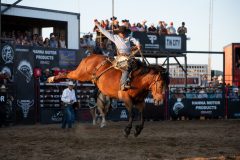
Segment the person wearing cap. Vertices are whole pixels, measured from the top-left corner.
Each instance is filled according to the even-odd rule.
[[[58,41],[56,39],[54,34],[52,32],[50,36],[49,44],[51,48],[58,48]]]
[[[132,32],[125,26],[120,26],[118,30],[114,30],[114,33],[116,34],[112,34],[107,31],[100,26],[98,20],[95,20],[95,24],[99,29],[99,31],[112,41],[115,44],[118,51],[118,56],[123,56],[127,57],[131,55],[131,49],[130,42],[132,42],[140,51],[141,47],[139,41],[129,35]],[[120,81],[121,89],[121,90],[125,90],[130,88],[130,81],[128,76],[132,68],[128,67],[127,68],[126,70],[122,70],[122,76]],[[127,65],[129,66],[131,65]]]
[[[66,124],[68,124],[68,128],[72,128],[72,124],[73,124],[75,118],[74,114],[73,105],[76,101],[76,99],[75,90],[73,89],[74,85],[75,84],[71,81],[69,81],[68,84],[68,88],[64,89],[61,97],[61,100],[64,104],[63,119],[62,124],[62,128],[64,129],[66,128]]]

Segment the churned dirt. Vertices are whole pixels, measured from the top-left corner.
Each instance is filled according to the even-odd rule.
[[[92,126],[91,123],[76,123],[72,130],[62,130],[59,124],[43,125],[39,124],[33,125],[22,125],[0,128],[0,160],[116,160],[159,160],[164,159],[168,160],[177,159],[226,159],[240,159],[240,120],[193,120],[189,121],[164,121],[146,122],[144,130],[139,137],[135,138],[132,132],[128,138],[123,137],[123,130],[127,122],[108,122],[108,126],[104,128],[100,128],[97,126]]]

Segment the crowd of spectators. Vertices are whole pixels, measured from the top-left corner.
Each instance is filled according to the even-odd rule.
[[[117,29],[121,26],[125,26],[133,32],[145,32],[157,34],[162,35],[170,35],[168,34],[175,35],[186,35],[187,31],[187,29],[185,26],[185,22],[182,22],[182,25],[176,29],[175,28],[173,22],[170,22],[169,25],[164,21],[159,21],[157,26],[156,24],[156,27],[153,23],[148,26],[146,20],[143,20],[141,24],[140,22],[134,23],[130,23],[130,21],[126,19],[122,19],[121,24],[117,19],[117,17],[113,17],[109,19],[111,20],[105,19],[107,20],[100,20],[100,24],[104,29],[109,31],[110,33],[114,30],[119,30]],[[96,50],[100,49],[115,50],[115,47],[110,40],[102,34],[101,33],[96,25],[93,28],[93,32],[96,33],[96,38],[94,41],[93,36],[93,35],[89,33],[80,38],[80,46],[81,48],[92,49],[96,49]]]
[[[43,38],[41,35],[37,34],[33,34],[29,31],[16,31],[12,30],[14,31],[8,32],[3,31],[2,34],[2,38],[4,42],[4,39],[11,43],[15,45],[34,46],[44,47],[59,48],[66,48],[66,45],[65,36],[62,34],[51,33],[49,37],[48,39],[48,37],[43,40]]]
[[[170,89],[170,98],[179,98],[183,99],[184,98],[190,99],[213,98],[223,98],[224,94],[223,90],[229,98],[240,98],[240,92],[239,88],[235,86],[225,85],[222,82],[221,76],[214,76],[212,79],[212,81],[205,83],[203,83],[203,85],[195,87],[191,86],[186,88],[184,87],[174,87]]]

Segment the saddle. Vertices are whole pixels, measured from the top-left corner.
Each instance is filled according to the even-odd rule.
[[[126,56],[117,56],[117,57],[112,63],[112,64],[115,69],[122,70],[128,70],[130,69],[132,71],[137,69],[138,68],[138,64],[139,64],[138,60],[134,58]]]

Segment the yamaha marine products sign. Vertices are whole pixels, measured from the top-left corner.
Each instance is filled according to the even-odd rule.
[[[176,99],[170,99],[169,104],[169,111],[172,117],[179,117],[184,116],[193,118],[202,116],[215,118],[220,117],[224,117],[224,100],[222,99],[184,99],[178,98]]]
[[[33,49],[32,47],[32,51],[34,55],[35,61],[35,66],[41,67],[43,69],[57,67],[60,65],[58,64],[59,58],[58,53],[56,49],[44,48],[38,48],[34,47]]]
[[[16,96],[17,108],[17,118],[18,122],[30,124],[28,123],[34,123],[35,121],[35,103],[34,98],[35,100],[34,89],[34,79],[33,75],[34,59],[32,55],[31,51],[29,47],[20,46],[16,46],[15,51],[15,57],[16,55],[15,62],[15,67],[14,65],[15,74],[16,88],[17,98]]]

